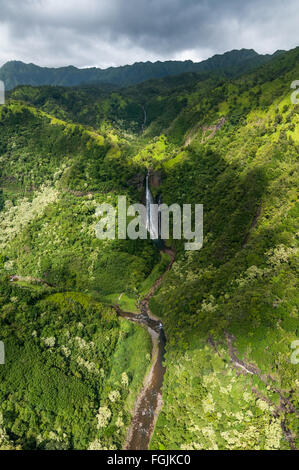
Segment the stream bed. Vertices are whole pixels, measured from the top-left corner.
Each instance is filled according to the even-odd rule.
[[[127,320],[142,324],[146,326],[151,337],[153,346],[152,353],[152,362],[150,370],[144,380],[143,386],[135,402],[132,420],[123,450],[147,450],[153,433],[158,416],[162,406],[162,392],[163,380],[166,369],[163,364],[165,351],[166,339],[162,322],[151,314],[149,307],[149,301],[152,296],[161,283],[165,274],[170,270],[174,260],[174,252],[169,249],[162,250],[170,255],[170,262],[167,270],[155,283],[145,298],[140,303],[140,314],[136,314],[124,311],[117,305],[114,307],[119,315]]]

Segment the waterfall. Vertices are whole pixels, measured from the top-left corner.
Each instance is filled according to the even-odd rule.
[[[161,237],[161,208],[162,200],[161,195],[159,195],[158,200],[158,236]]]
[[[149,188],[149,174],[147,174],[146,179],[146,212],[147,216],[146,221],[146,227],[150,234],[150,238],[154,240],[158,239],[159,237],[158,220],[158,205],[154,203],[152,194]]]

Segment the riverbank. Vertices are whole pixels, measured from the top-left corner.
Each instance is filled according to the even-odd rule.
[[[166,273],[171,269],[175,255],[173,251],[167,247],[162,251],[170,256],[170,261],[166,271],[157,279],[145,297],[139,304],[141,314],[136,315],[132,313],[121,310],[119,306],[115,306],[117,313],[127,319],[134,322],[140,323],[146,326],[151,337],[153,346],[151,366],[144,379],[143,386],[135,402],[132,414],[132,421],[123,448],[125,450],[147,450],[154,431],[155,425],[163,405],[162,398],[162,388],[164,375],[166,370],[163,364],[164,359],[166,339],[161,320],[150,312],[149,305],[149,300],[161,284]]]

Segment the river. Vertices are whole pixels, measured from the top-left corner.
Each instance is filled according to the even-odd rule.
[[[121,310],[119,306],[115,306],[117,313],[121,316],[136,323],[140,323],[146,326],[151,337],[153,346],[152,353],[152,364],[150,370],[144,379],[143,386],[135,402],[131,424],[127,436],[123,449],[126,450],[147,450],[154,431],[155,424],[162,406],[162,388],[164,375],[166,370],[163,364],[166,342],[166,338],[161,320],[156,317],[150,312],[149,305],[149,301],[161,283],[165,275],[170,269],[174,260],[174,253],[171,249],[163,248],[163,251],[170,256],[170,261],[167,269],[154,284],[148,293],[140,303],[140,314],[135,314]]]

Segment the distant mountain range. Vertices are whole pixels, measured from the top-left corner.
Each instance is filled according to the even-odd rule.
[[[221,55],[216,55],[206,60],[196,63],[189,60],[185,61],[145,62],[141,62],[129,65],[104,69],[96,68],[87,68],[81,69],[71,66],[56,68],[41,67],[31,63],[27,64],[20,61],[10,61],[4,64],[0,69],[0,80],[3,80],[7,89],[11,89],[19,85],[27,85],[38,86],[42,85],[75,86],[86,84],[92,84],[107,83],[119,86],[126,86],[139,83],[149,79],[160,78],[176,75],[188,72],[203,73],[222,73],[225,77],[233,76],[249,71],[265,63],[274,56],[284,51],[277,51],[272,55],[260,55],[252,49],[243,49],[227,52]]]

